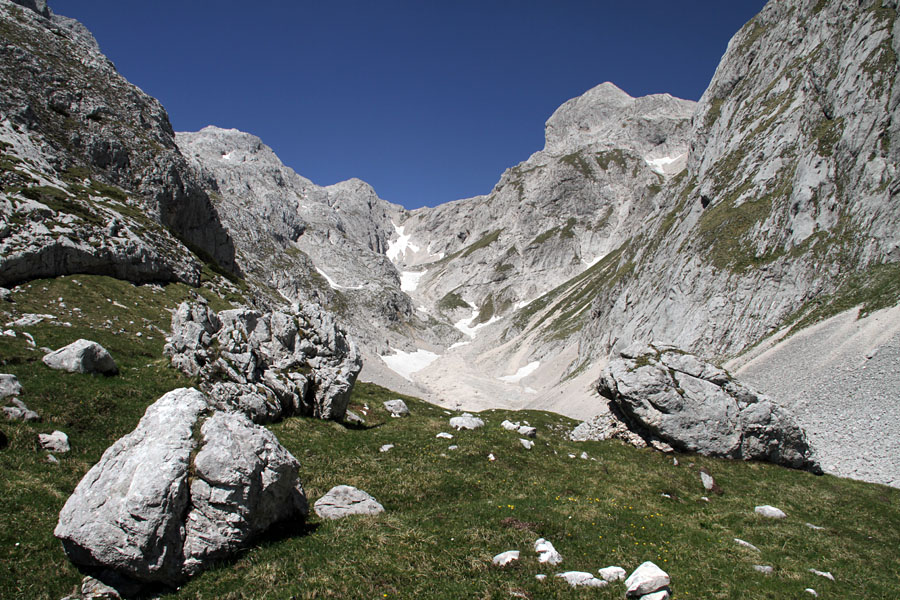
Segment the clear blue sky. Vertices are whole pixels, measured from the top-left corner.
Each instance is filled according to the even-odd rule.
[[[124,76],[163,103],[177,132],[197,130],[209,124],[237,128],[260,136],[288,166],[322,186],[355,176],[370,183],[382,198],[412,208],[488,193],[502,172],[543,147],[543,123],[561,103],[609,80],[633,96],[664,92],[697,100],[705,89],[731,36],[765,4],[764,0],[600,1],[461,0],[441,3],[429,0],[263,0],[256,2],[180,0],[49,0],[53,11],[83,21]]]

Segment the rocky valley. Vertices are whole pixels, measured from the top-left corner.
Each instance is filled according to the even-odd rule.
[[[366,549],[397,542],[400,557],[328,559],[348,570],[348,584],[320,564],[303,573],[339,597],[468,597],[488,588],[495,597],[566,597],[567,587],[543,588],[544,551],[520,564],[529,581],[513,581],[513,570],[494,568],[462,511],[503,525],[483,535],[492,544],[538,547],[552,534],[570,557],[592,553],[599,538],[614,539],[621,554],[605,556],[631,566],[671,558],[684,587],[699,598],[714,593],[665,547],[672,538],[686,557],[695,539],[723,555],[703,565],[718,572],[736,558],[774,563],[778,574],[762,585],[752,565],[727,586],[730,594],[769,597],[782,577],[802,592],[808,575],[846,568],[834,597],[873,586],[872,563],[891,571],[897,559],[871,556],[896,541],[900,479],[894,424],[900,416],[900,129],[900,29],[896,0],[773,0],[735,35],[699,103],[663,94],[634,98],[608,81],[561,105],[546,121],[544,147],[505,171],[488,194],[414,210],[386,201],[358,178],[322,187],[285,165],[264,141],[250,133],[210,126],[196,132],[174,132],[162,104],[122,78],[81,23],[53,13],[42,0],[0,0],[0,371],[5,427],[6,514],[59,524],[46,529],[28,540],[36,556],[79,578],[67,559],[128,597],[169,592],[179,597],[263,597],[231,589],[232,559],[252,578],[284,578],[288,552],[330,552],[344,534]],[[306,500],[329,491],[366,507],[372,536],[313,518]],[[453,583],[437,594],[391,569],[426,547],[425,571],[437,579],[468,572],[472,587]],[[787,522],[741,516],[757,486],[788,510]],[[632,532],[631,502],[639,508],[642,530],[664,514],[693,525],[648,539]],[[3,597],[51,597],[12,567],[4,573]],[[849,551],[837,537],[862,535],[848,520],[854,514],[872,530],[881,508],[891,524]],[[48,449],[50,464],[34,448],[55,426],[69,431],[74,453]],[[91,375],[82,337],[109,349],[107,375]],[[0,540],[11,564],[33,564],[15,552],[26,525],[18,520]],[[823,518],[832,536],[817,549],[799,543]],[[773,540],[769,546],[722,550],[736,536]],[[76,345],[63,373],[41,356]],[[669,598],[669,576],[665,582],[632,597]],[[450,538],[451,568],[439,564],[438,538]],[[613,588],[615,579],[563,577],[589,586]],[[809,562],[828,553],[854,556],[848,564]],[[259,550],[281,575],[263,575],[255,562]],[[696,489],[700,468],[725,475]],[[632,489],[620,482],[646,467],[649,475]],[[387,406],[396,395],[413,407],[411,416]],[[270,582],[273,588],[299,598],[309,591]],[[508,499],[482,483],[494,479],[510,489]],[[57,468],[56,480],[41,483],[46,468]],[[291,521],[283,540],[272,526]],[[366,568],[384,575],[363,582]],[[71,597],[105,597],[82,589]],[[829,503],[810,509],[815,494]]]

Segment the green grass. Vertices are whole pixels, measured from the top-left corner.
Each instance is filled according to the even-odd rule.
[[[312,515],[307,523],[288,524],[233,559],[214,566],[164,598],[191,599],[285,598],[622,598],[622,584],[601,590],[574,590],[551,577],[555,572],[619,565],[629,570],[650,559],[670,573],[676,598],[800,599],[808,586],[831,598],[893,598],[900,587],[900,555],[892,551],[900,540],[900,490],[784,469],[771,465],[679,455],[679,467],[666,455],[613,442],[575,443],[565,439],[573,420],[542,411],[485,411],[483,430],[456,433],[451,441],[434,438],[439,431],[449,431],[448,414],[439,407],[368,384],[356,384],[350,408],[366,417],[367,428],[349,429],[335,423],[303,418],[290,418],[270,428],[301,463],[301,479],[312,503],[336,484],[352,484],[373,494],[386,508],[384,515],[325,522]],[[161,356],[162,336],[148,325],[168,328],[169,309],[190,293],[185,286],[141,287],[103,277],[78,276],[33,282],[14,291],[14,303],[0,304],[4,321],[28,312],[55,313],[72,327],[44,323],[28,328],[40,346],[56,347],[83,336],[103,343],[117,360],[122,374],[111,378],[55,372],[45,367],[23,339],[0,337],[2,371],[17,374],[24,388],[22,399],[43,416],[42,423],[1,425],[11,443],[0,455],[0,597],[7,599],[57,599],[72,591],[82,579],[52,535],[59,510],[81,477],[111,443],[134,427],[147,405],[170,389],[192,383],[169,367]],[[36,433],[55,429],[67,431],[74,449],[51,466],[36,449]],[[498,427],[503,419],[526,420],[539,429],[534,450],[524,450],[515,434]],[[538,536],[550,539],[565,559],[556,569],[539,564],[531,547]],[[726,493],[706,503],[697,470],[706,466]],[[390,419],[381,402],[402,396],[413,411],[409,418]],[[754,505],[773,503],[789,514],[784,521],[764,520],[753,513]],[[507,568],[491,567],[491,556],[511,548],[522,551],[521,561]],[[758,556],[733,544],[734,536],[754,543],[763,551]],[[775,575],[765,577],[752,570],[754,564],[773,564]],[[835,583],[809,574],[809,567],[834,573]],[[828,528],[816,532],[803,525],[808,521]],[[585,450],[594,460],[569,459]],[[538,572],[552,575],[545,583],[533,578]],[[386,443],[396,444],[389,453],[377,452]]]
[[[588,179],[595,179],[595,176],[590,164],[584,156],[580,152],[576,152],[564,156],[560,158],[560,162],[565,164],[577,171],[584,177]]]

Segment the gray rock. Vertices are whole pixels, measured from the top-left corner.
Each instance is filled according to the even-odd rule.
[[[599,588],[608,586],[608,582],[594,577],[592,573],[575,571],[570,571],[556,574],[556,577],[564,579],[571,587],[594,587]]]
[[[445,432],[441,432],[436,435],[436,438],[447,439],[453,439],[454,436],[452,434]]]
[[[232,309],[217,314],[204,304],[182,303],[172,316],[172,333],[163,350],[174,366],[189,375],[200,379],[201,385],[219,407],[240,409],[256,423],[270,422],[291,414],[300,413],[320,418],[340,420],[344,417],[352,388],[362,365],[359,353],[355,345],[336,324],[333,317],[313,304],[297,304],[290,309],[265,313],[249,309]]]
[[[668,589],[663,589],[652,593],[641,596],[639,600],[670,600],[671,595]]]
[[[769,575],[774,572],[774,568],[769,565],[754,565],[754,570],[763,574]]]
[[[529,450],[533,448],[534,446],[534,442],[530,440],[522,438],[519,439],[521,445],[526,449]]]
[[[518,422],[514,423],[508,420],[504,420],[501,424],[501,427],[509,431],[516,431],[519,429],[520,425]]]
[[[344,422],[351,425],[364,425],[366,420],[359,415],[352,411],[346,409],[344,417]]]
[[[43,449],[52,452],[65,453],[71,450],[68,437],[63,431],[56,430],[49,434],[38,434],[39,444]]]
[[[375,515],[385,511],[383,506],[373,497],[367,493],[354,487],[346,485],[339,485],[332,488],[314,504],[315,513],[321,518],[334,520],[352,515]]]
[[[68,345],[44,356],[42,361],[50,368],[78,373],[113,375],[118,374],[118,367],[109,353],[98,343],[84,339],[80,339]]]
[[[627,425],[611,413],[598,415],[587,421],[582,422],[571,431],[568,437],[573,441],[603,441],[609,439],[616,439],[639,448],[647,447],[648,443],[641,436],[629,429]]]
[[[832,581],[836,581],[834,577],[830,572],[825,572],[810,568],[809,571],[811,573],[818,576],[823,577]]]
[[[784,519],[787,515],[781,510],[775,507],[768,505],[762,505],[760,506],[756,506],[754,510],[756,514],[769,518],[780,519]]]
[[[450,426],[455,428],[459,431],[464,429],[468,430],[472,430],[480,428],[484,426],[484,422],[482,419],[475,417],[469,413],[465,413],[458,417],[452,417],[449,422]]]
[[[734,542],[740,546],[757,552],[760,552],[759,548],[752,544],[744,540],[738,538],[734,538]]]
[[[516,550],[512,550],[501,553],[493,557],[492,564],[496,566],[505,566],[515,561],[518,561],[520,556],[520,552]]]
[[[4,287],[0,287],[0,300],[5,301],[12,301],[12,291]]]
[[[532,438],[536,437],[537,429],[534,427],[522,425],[517,430],[518,434],[527,437]]]
[[[812,588],[807,588],[803,591],[813,596],[814,597],[818,597],[818,593]]]
[[[274,522],[303,518],[308,511],[304,495],[297,477],[298,463],[266,429],[253,424],[240,413],[214,412],[210,400],[197,390],[181,388],[168,393],[149,407],[135,429],[112,445],[84,477],[62,509],[54,534],[61,539],[69,559],[81,566],[106,568],[138,581],[176,583],[203,568],[207,561],[224,557],[244,546]]]
[[[670,579],[668,574],[652,562],[648,561],[641,564],[625,581],[627,597],[642,597],[662,590],[670,585]]]
[[[308,511],[306,496],[298,478],[299,463],[278,441],[274,434],[252,422],[240,413],[215,412],[201,427],[201,444],[193,463],[194,476],[190,483],[190,512],[185,522],[184,561],[183,569],[188,574],[196,573],[212,561],[230,556],[276,523],[306,518]]]
[[[408,416],[410,413],[409,409],[405,402],[401,399],[397,399],[384,402],[385,409],[390,413],[392,417],[399,417]]]
[[[9,374],[0,374],[0,399],[10,396],[20,395],[22,388],[16,376]]]
[[[384,444],[379,448],[379,452],[384,453],[389,451],[395,447],[394,444]]]
[[[598,387],[599,393],[609,400],[614,413],[631,429],[646,439],[657,437],[679,450],[697,452],[705,455],[750,460],[762,460],[795,468],[821,472],[805,434],[790,414],[771,399],[751,390],[712,365],[674,350],[658,350],[653,347],[645,346],[637,349],[630,349],[618,358],[611,360],[603,372]],[[685,371],[702,374],[710,379],[697,377]]]
[[[538,559],[540,563],[544,563],[556,566],[563,561],[562,557],[558,551],[557,552],[552,543],[543,538],[539,538],[534,545],[535,552],[539,554]]]
[[[40,420],[40,416],[34,411],[29,409],[26,404],[17,398],[13,398],[9,402],[10,405],[0,408],[8,420],[19,420],[27,422],[34,422]]]
[[[627,574],[623,568],[616,566],[609,566],[599,570],[598,573],[602,579],[608,582],[613,582],[625,579]]]

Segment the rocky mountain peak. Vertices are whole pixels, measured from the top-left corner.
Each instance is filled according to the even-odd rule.
[[[48,18],[50,17],[50,11],[45,0],[12,0],[12,2],[29,9],[42,16]]]
[[[556,155],[569,153],[585,147],[600,147],[630,150],[649,160],[673,157],[672,153],[683,154],[686,150],[687,140],[690,133],[690,120],[696,111],[697,103],[676,98],[668,94],[656,94],[635,99],[609,81],[599,85],[560,106],[547,121],[545,127],[545,152]]]

